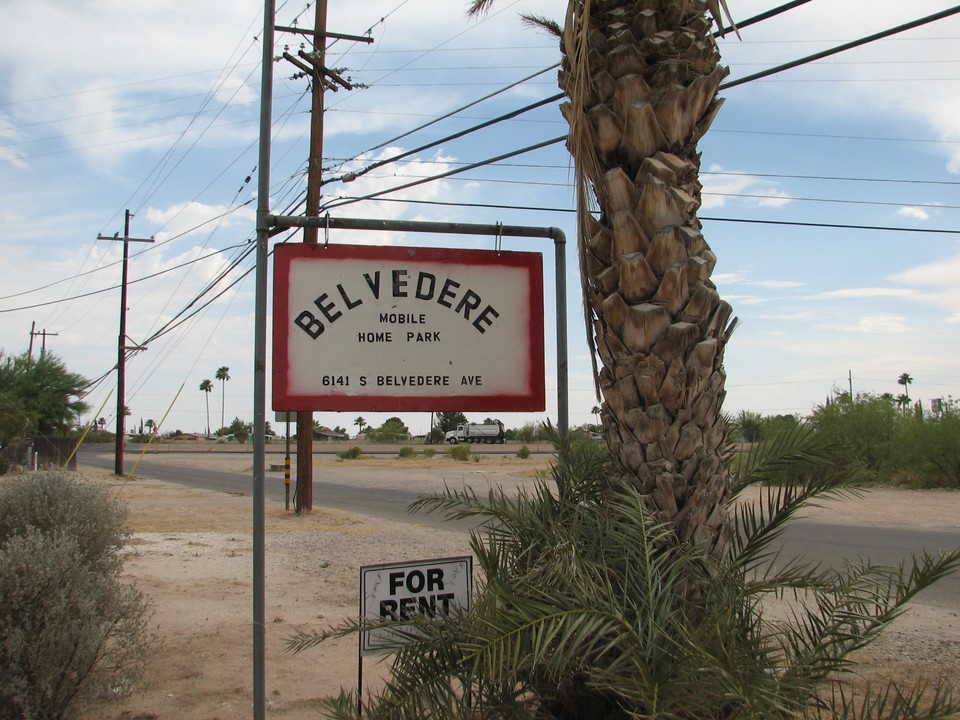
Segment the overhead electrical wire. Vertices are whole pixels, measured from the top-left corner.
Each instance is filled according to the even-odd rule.
[[[239,282],[244,277],[252,270],[248,268],[248,271],[242,275],[234,282]],[[182,323],[178,322],[173,325],[168,327],[166,330],[168,332],[180,324]],[[236,262],[233,266],[235,267],[239,265],[243,258],[241,257],[242,258],[238,258]],[[194,314],[197,314],[193,313],[192,315],[187,317],[188,318],[184,318],[181,322],[185,322],[190,317]],[[190,306],[191,305],[199,298],[195,298],[195,300],[191,302]],[[232,287],[234,283],[227,287]],[[196,311],[198,312],[203,308],[201,308]],[[227,291],[226,290],[225,288],[223,292]],[[204,307],[209,304],[208,302]]]
[[[807,197],[794,195],[776,195],[741,192],[723,192],[711,190],[704,190],[700,193],[705,196],[727,197],[798,202],[811,202],[902,207],[906,205],[919,208],[944,209],[960,209],[960,205],[942,203],[910,202],[901,201],[897,202],[856,199]],[[527,179],[512,179],[469,177],[455,179],[463,182],[476,183],[509,184],[532,186],[572,188],[572,182],[558,182],[534,181]],[[760,177],[784,177],[779,175],[755,175],[748,173],[716,173],[718,174],[749,178]],[[404,177],[426,179],[434,177],[430,176],[404,175]],[[949,185],[960,185],[960,182],[944,182]],[[439,163],[446,164],[464,165],[466,163]],[[372,177],[387,177],[376,175]],[[840,180],[846,178],[832,178]],[[819,178],[821,180],[831,178]]]
[[[739,24],[740,27],[745,27],[755,22],[771,17],[776,14],[778,14],[787,10],[792,9],[809,1],[810,0],[799,0],[796,2],[788,3],[772,10],[744,21]],[[422,128],[427,127],[435,122],[439,121],[440,117],[430,123],[423,125],[416,129],[409,131],[403,135],[397,137],[388,141],[384,144],[388,143],[396,139],[399,139],[417,130]],[[387,159],[389,160],[382,161],[376,165],[378,167],[388,163],[391,160]],[[532,76],[533,77],[557,66],[551,66],[551,68],[547,68]],[[496,122],[496,120],[494,120],[479,127],[485,127]],[[463,108],[465,109],[483,100],[482,99],[468,105]],[[407,154],[393,158],[393,160],[398,160],[408,155],[409,154]],[[435,179],[441,179],[449,174],[444,174],[440,176],[435,176]],[[409,184],[399,187],[398,189],[406,188],[412,186]],[[472,164],[469,166],[471,168],[477,166],[477,164]],[[486,162],[496,162],[496,158],[491,160]],[[449,117],[456,112],[449,114],[443,117]],[[463,134],[467,134],[467,130],[463,133],[456,136],[458,137]],[[422,146],[419,150],[431,146]],[[791,67],[796,66],[792,63],[788,65]],[[493,95],[498,94],[496,93],[484,97],[490,97]],[[362,171],[365,172],[369,170],[366,168]],[[915,24],[912,23],[907,26],[912,26]],[[515,83],[507,87],[511,87],[517,83]],[[558,100],[562,95],[560,96],[556,96]],[[410,154],[417,151],[412,151]],[[518,114],[519,112],[511,115]],[[374,147],[380,147],[379,145]]]
[[[750,82],[765,78],[777,73],[797,67],[865,45],[960,13],[960,5],[946,10],[876,33],[834,47],[766,70],[739,78],[721,85],[721,89],[732,88]]]
[[[960,13],[960,6],[910,22],[902,24],[888,30],[873,34],[800,59],[787,62],[753,75],[721,84],[719,90],[728,89],[762,77],[767,77],[865,44],[956,14]],[[488,164],[493,164],[506,157],[511,157],[565,141],[567,136],[562,136],[552,140],[548,140],[511,153],[468,165],[465,169],[472,169]],[[456,172],[450,171],[411,183],[407,183],[359,198],[349,202],[358,202],[406,189],[431,181],[448,177]],[[811,0],[796,0],[739,23],[737,27],[744,27],[795,8]],[[346,203],[338,203],[332,201],[324,205],[324,209],[332,209]]]
[[[556,95],[532,103],[479,124],[410,150],[370,164],[357,171],[348,172],[338,178],[330,178],[320,184],[322,185],[337,181],[350,182],[375,169],[445,143],[465,136],[499,123],[516,117],[522,114],[554,102],[562,97],[562,95]]]
[[[564,137],[542,143],[517,151],[498,156],[482,163],[472,163],[457,171],[440,174],[429,178],[439,180],[454,174],[457,172],[463,172],[470,169],[475,169],[475,168],[485,164],[494,164],[500,160],[516,156],[516,155],[531,151],[531,150],[561,141],[566,138]],[[400,139],[419,130],[434,124],[444,118],[437,118],[428,123],[420,128],[409,131],[403,135],[396,138],[396,139]],[[408,188],[422,183],[418,182],[416,183],[409,183],[383,192],[393,192],[397,190]],[[355,201],[370,199],[374,199],[380,201],[384,199],[378,197],[381,193],[376,193],[371,195],[355,199]],[[789,65],[779,66],[783,69],[787,69],[798,66],[796,60],[794,63]],[[794,7],[809,1],[810,0],[803,0],[803,2],[792,3],[788,3],[789,6]],[[376,149],[390,143],[392,140],[371,148],[371,150]],[[737,220],[722,218],[710,218],[725,221],[740,221]],[[827,224],[809,224],[807,225],[820,226],[831,226]],[[746,21],[739,24],[739,27],[746,27]],[[903,230],[899,228],[875,228],[878,229],[892,229]],[[739,84],[746,81],[742,79],[734,83]],[[735,84],[728,84],[727,87],[733,87]],[[241,278],[250,272],[249,269]],[[767,73],[772,74],[773,69],[772,69]],[[394,158],[395,161],[399,161],[399,158]],[[331,204],[333,208],[337,205]],[[775,225],[780,223],[771,223]],[[702,219],[708,219],[707,217]],[[790,222],[785,224],[791,224]],[[540,73],[547,71],[545,70]]]
[[[64,302],[75,300],[98,295],[118,289],[122,286],[118,284],[65,298],[10,308],[0,308],[0,313],[6,313],[54,305]],[[127,281],[127,285],[134,285],[158,277],[217,255],[223,251],[219,250],[207,255],[190,260],[160,271]],[[234,247],[246,247],[246,243]]]
[[[960,235],[960,229],[912,228],[894,226],[864,225],[845,223],[818,223],[799,221],[781,221],[740,218],[721,217],[698,215],[699,220],[706,221],[806,227],[885,231],[891,232]],[[450,201],[435,201],[418,199],[376,198],[372,202],[388,202],[420,205],[499,209],[573,214],[577,211],[573,208],[502,204],[504,203],[474,203]]]

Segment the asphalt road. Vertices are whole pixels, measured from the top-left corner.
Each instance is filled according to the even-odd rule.
[[[846,562],[869,558],[874,564],[897,566],[913,553],[945,551],[960,547],[960,529],[915,529],[903,526],[853,525],[799,519],[793,522],[783,536],[783,557],[788,558],[800,554],[809,559],[826,565],[841,566]],[[411,515],[406,508],[419,494],[418,490],[377,484],[375,478],[369,476],[360,484],[341,477],[340,481],[323,479],[322,473],[315,473],[313,496],[315,505],[397,521],[406,521],[431,526],[467,531],[471,526],[469,522],[451,523],[436,515]],[[252,475],[211,469],[155,463],[147,456],[138,465],[137,474],[192,487],[243,495],[252,495]],[[923,593],[918,601],[960,612],[960,573],[954,573]],[[113,453],[84,448],[78,457],[81,463],[109,470],[113,469]],[[265,481],[265,494],[268,500],[284,502],[283,473],[269,472]],[[133,463],[128,461],[128,472]]]

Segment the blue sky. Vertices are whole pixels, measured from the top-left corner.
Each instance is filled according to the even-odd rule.
[[[130,235],[157,239],[151,246],[131,244],[128,335],[137,344],[181,319],[127,364],[127,400],[135,422],[167,416],[162,429],[204,430],[206,414],[200,383],[225,364],[232,379],[210,395],[211,426],[219,427],[222,401],[226,418],[252,419],[253,276],[247,251],[254,232],[262,12],[257,0],[207,0],[203,3],[6,1],[0,38],[0,348],[9,355],[26,351],[32,322],[48,333],[47,348],[89,379],[108,376],[90,395],[91,412],[113,421],[120,269],[121,244],[95,238],[123,231],[124,208],[135,212]],[[704,235],[720,259],[713,278],[742,321],[726,352],[728,412],[807,413],[852,376],[854,391],[899,393],[898,375],[913,375],[912,398],[959,396],[960,228],[956,215],[960,165],[960,15],[867,46],[729,90],[719,117],[703,143]],[[339,41],[329,47],[330,63],[367,88],[327,94],[324,153],[330,178],[435,142],[453,133],[557,93],[553,70],[406,137],[397,136],[553,65],[559,59],[555,41],[520,24],[519,11],[563,18],[560,0],[503,0],[480,21],[465,18],[466,3],[453,0],[329,0],[330,30],[374,37],[372,46]],[[579,299],[568,157],[560,144],[373,201],[331,208],[334,216],[558,226],[568,234],[571,424],[591,423],[594,400]],[[944,0],[905,2],[815,1],[719,41],[731,80],[949,8]],[[363,195],[541,142],[566,132],[555,103],[461,139],[446,141],[370,172],[353,183],[329,182],[324,202]],[[271,206],[282,211],[302,190],[309,132],[309,94],[290,63],[277,61]],[[556,416],[552,246],[548,241],[504,240],[504,248],[543,251],[545,258],[547,321],[547,413],[502,417],[509,426]],[[493,248],[492,239],[339,232],[330,241]],[[278,3],[277,24],[312,27],[313,9],[303,1]],[[771,0],[727,0],[735,19],[745,19],[779,4]],[[355,414],[317,413],[320,422],[353,430]],[[899,228],[895,230],[802,227],[782,222]],[[427,430],[427,414],[403,416],[414,433]],[[278,56],[286,43],[295,54],[301,40],[278,34]],[[227,277],[194,303],[201,290],[225,272]],[[388,415],[362,413],[374,425]]]

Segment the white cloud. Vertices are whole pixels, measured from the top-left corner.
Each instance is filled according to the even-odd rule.
[[[730,272],[726,273],[717,273],[712,276],[712,280],[717,284],[737,284],[745,281],[746,277],[745,273],[737,273]]]
[[[757,319],[773,321],[800,322],[808,321],[816,317],[813,313],[806,311],[802,312],[769,314],[759,315]]]
[[[761,305],[768,302],[768,298],[752,295],[724,294],[724,299],[732,305]]]
[[[859,332],[877,334],[902,333],[907,331],[908,327],[905,318],[900,315],[875,315],[863,317],[859,320],[855,326],[848,327],[849,330]]]
[[[770,280],[764,280],[762,281],[754,281],[749,284],[768,289],[792,289],[804,287],[807,283],[796,281]]]
[[[876,118],[893,116],[920,125],[910,136],[924,137],[926,128],[940,144],[929,149],[943,156],[951,174],[960,172],[960,95],[944,90],[955,74],[952,64],[937,61],[956,52],[956,16],[931,23],[828,59],[826,59],[753,84],[769,103],[802,103],[808,115],[848,120],[857,115],[872,123]],[[943,3],[932,0],[913,0],[909,3],[846,0],[826,6],[813,3],[741,31],[748,44],[738,44],[735,38],[721,41],[722,54],[737,75],[753,72],[753,66],[737,68],[738,62],[755,63],[757,43],[776,43],[781,54],[770,65],[907,23],[943,10]],[[737,12],[746,18],[770,8],[763,0],[740,0]],[[927,63],[888,62],[894,55]]]
[[[156,241],[163,241],[178,235],[208,234],[217,229],[242,226],[249,230],[251,237],[255,229],[255,208],[249,206],[230,208],[224,205],[212,205],[194,201],[190,201],[163,208],[149,208],[146,212],[146,219],[155,226],[163,229],[156,231]]]
[[[746,173],[729,171],[718,165],[713,165],[700,177],[703,184],[702,199],[702,209],[721,208],[734,201],[765,207],[782,207],[792,201],[788,193],[780,187],[779,183],[774,182],[767,178],[756,177]]]
[[[921,220],[928,220],[930,216],[928,212],[923,208],[910,206],[905,206],[897,211],[896,215],[900,217]]]
[[[956,287],[960,276],[960,252],[954,256],[938,260],[934,262],[919,265],[896,274],[892,277],[895,281],[902,284],[935,287]]]
[[[945,310],[948,314],[944,321],[951,323],[960,323],[960,284],[957,280],[960,275],[960,252],[952,256],[910,268],[893,276],[893,280],[898,283],[919,288],[922,292],[922,299]]]
[[[810,296],[810,299],[817,300],[825,300],[849,298],[905,298],[914,297],[918,294],[913,290],[904,288],[876,287],[868,288],[851,288],[829,291]]]

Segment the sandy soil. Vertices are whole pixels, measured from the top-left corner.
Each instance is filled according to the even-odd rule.
[[[95,715],[106,720],[225,720],[252,716],[252,545],[250,497],[196,490],[139,476],[127,481],[81,466],[82,474],[109,487],[129,505],[133,539],[126,551],[126,571],[151,599],[155,612],[151,623],[163,642],[138,689],[129,697]],[[312,514],[301,516],[285,511],[282,503],[267,503],[266,519],[266,683],[269,717],[295,719],[318,717],[319,698],[357,686],[358,654],[356,640],[334,641],[296,656],[286,652],[283,645],[296,628],[321,629],[357,614],[360,565],[468,554],[468,539],[464,534],[316,508]],[[937,607],[915,606],[863,659],[868,672],[884,676],[938,671],[960,679],[960,617]],[[316,472],[343,473],[347,464],[354,476],[414,484],[424,492],[446,483],[471,485],[478,490],[497,484],[512,487],[529,483],[547,460],[484,457],[479,463],[457,463],[447,458],[402,460],[397,457],[351,461],[317,460]],[[856,501],[814,509],[808,515],[847,522],[954,527],[960,526],[960,493],[943,491],[918,492],[882,489]],[[250,456],[213,453],[202,458],[211,467],[249,471]],[[362,660],[364,684],[376,683],[386,668],[376,657]],[[168,454],[168,463],[195,463],[197,458]]]

